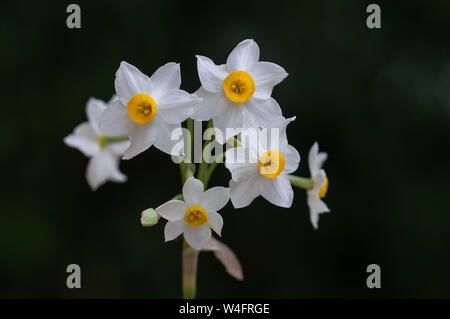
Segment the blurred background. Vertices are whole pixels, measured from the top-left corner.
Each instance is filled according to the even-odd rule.
[[[290,143],[298,149],[302,157],[298,175],[308,176],[307,153],[314,140],[330,155],[325,167],[331,181],[326,201],[332,212],[321,216],[318,232],[311,227],[305,191],[296,188],[293,208],[285,210],[258,199],[249,207],[235,211],[230,203],[221,213],[226,221],[221,239],[237,253],[244,269],[245,281],[239,282],[228,276],[211,253],[202,253],[199,262],[198,298],[450,298],[450,185],[450,1],[377,1],[382,11],[382,29],[366,28],[368,1],[246,1],[237,3],[220,1],[149,1],[75,1],[81,8],[81,29],[68,29],[66,8],[70,1],[47,1],[43,2],[3,1],[0,5],[0,62],[2,95],[0,125],[1,173],[0,212],[0,298],[178,298],[181,294],[181,241],[164,243],[163,222],[152,228],[140,227],[140,212],[149,207],[156,207],[179,193],[181,188],[178,168],[167,155],[153,148],[120,166],[130,180],[125,184],[107,184],[92,193],[85,180],[86,158],[78,151],[63,145],[63,138],[85,119],[85,104],[90,96],[108,100],[114,92],[114,76],[121,60],[126,60],[150,76],[159,66],[171,61],[181,62],[183,89],[193,93],[200,85],[196,69],[195,53],[207,56],[223,64],[231,50],[242,40],[253,37],[261,48],[261,59],[282,65],[290,75],[273,92],[286,117],[298,116],[288,129]],[[70,290],[66,287],[66,266],[72,263],[80,264],[82,272],[82,288]],[[381,265],[382,289],[366,288],[366,266],[373,263]],[[221,166],[211,180],[211,186],[227,184],[231,175]]]

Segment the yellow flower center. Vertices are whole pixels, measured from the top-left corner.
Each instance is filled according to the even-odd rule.
[[[280,152],[276,151],[266,151],[260,158],[258,163],[260,174],[266,177],[271,178],[276,178],[284,170],[285,164],[285,158]]]
[[[127,105],[128,114],[131,119],[135,122],[139,124],[145,124],[153,120],[156,113],[156,104],[153,98],[148,95],[143,93],[139,93],[132,97],[129,101]]]
[[[321,188],[319,192],[319,196],[320,198],[324,198],[326,195],[328,189],[328,185],[329,181],[328,182],[328,177],[325,178],[325,182],[324,184]]]
[[[202,225],[207,222],[208,222],[208,216],[206,212],[201,206],[193,205],[186,211],[185,215],[185,219],[186,223],[190,225],[190,226],[197,227]]]
[[[236,103],[241,103],[245,102],[250,99],[253,94],[255,90],[255,84],[253,78],[247,72],[238,70],[230,73],[223,81],[223,89],[227,97],[232,101]]]

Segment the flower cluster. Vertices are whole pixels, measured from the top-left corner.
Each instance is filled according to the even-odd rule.
[[[65,138],[65,144],[78,149],[91,159],[87,169],[87,180],[93,191],[106,181],[123,182],[127,179],[118,169],[119,157],[129,160],[153,146],[166,153],[181,158],[180,167],[183,181],[182,194],[154,209],[147,209],[142,213],[141,222],[144,226],[155,225],[161,217],[167,220],[164,232],[165,240],[170,241],[182,235],[189,246],[198,251],[213,247],[223,247],[212,236],[212,230],[220,237],[224,222],[219,212],[230,200],[235,209],[249,206],[256,197],[261,196],[274,205],[287,208],[291,207],[294,195],[292,185],[306,189],[311,222],[314,228],[318,227],[319,214],[330,211],[322,200],[328,189],[328,179],[322,166],[328,154],[319,152],[317,141],[310,150],[308,159],[311,176],[307,178],[292,175],[299,166],[300,156],[297,150],[288,143],[287,127],[296,117],[285,118],[277,101],[271,96],[273,88],[287,77],[287,72],[275,63],[259,61],[259,47],[254,40],[244,40],[235,47],[229,55],[225,64],[215,64],[209,57],[196,56],[201,87],[193,94],[180,89],[181,82],[180,65],[172,62],[162,66],[149,77],[130,64],[122,62],[115,75],[115,95],[107,104],[92,98],[88,101],[87,108],[88,122],[80,124],[73,133]],[[212,163],[203,158],[197,168],[190,159],[193,120],[209,121],[209,127],[214,130],[215,142],[228,148],[223,154],[216,155]],[[215,187],[207,189],[208,181],[217,164],[223,159],[232,176],[228,187]],[[186,120],[189,134],[177,141],[174,132],[181,129]]]

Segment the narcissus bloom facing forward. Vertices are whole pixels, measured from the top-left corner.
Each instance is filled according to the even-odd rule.
[[[223,218],[216,212],[226,205],[230,197],[229,189],[224,187],[215,187],[205,191],[203,184],[200,180],[191,177],[185,181],[183,188],[183,193],[184,201],[178,200],[171,200],[156,208],[156,212],[164,218],[168,220],[164,232],[166,241],[173,240],[183,233],[186,241],[191,247],[197,250],[204,248],[211,238],[211,228],[220,236],[223,224]]]
[[[327,158],[327,153],[319,152],[319,147],[316,141],[311,148],[309,152],[309,158],[308,158],[311,177],[313,181],[313,188],[307,191],[307,202],[310,209],[310,219],[313,226],[316,230],[318,227],[319,215],[330,211],[327,205],[320,199],[325,197],[328,189],[328,179],[325,172],[322,168],[324,162]]]
[[[90,98],[86,106],[86,110],[88,121],[80,124],[75,128],[73,133],[67,136],[64,140],[65,144],[81,151],[86,156],[91,158],[88,165],[86,173],[87,181],[93,191],[107,181],[120,182],[125,182],[128,178],[119,171],[119,158],[129,146],[129,141],[122,141],[114,143],[107,143],[112,140],[100,131],[99,126],[99,120],[102,113],[107,107],[103,101],[96,99]],[[115,96],[107,105],[115,103]]]
[[[226,134],[226,128],[248,128],[250,123],[257,126],[266,127],[273,119],[282,115],[280,107],[276,101],[271,97],[273,87],[279,83],[288,75],[282,67],[270,62],[259,62],[259,46],[252,40],[244,40],[235,47],[228,57],[226,64],[216,66],[211,59],[203,56],[197,56],[198,73],[202,86],[195,94],[204,99],[202,102],[195,106],[193,118],[200,120],[208,120],[212,118],[214,127],[222,130],[222,135],[216,136],[222,144],[231,137],[233,133]]]
[[[227,150],[225,164],[232,174],[232,179],[229,183],[232,203],[235,208],[240,208],[248,206],[256,197],[260,195],[273,204],[279,206],[288,208],[292,205],[293,197],[293,192],[291,184],[287,175],[297,170],[300,160],[299,154],[295,148],[288,144],[286,133],[286,127],[294,118],[287,119],[280,117],[271,124],[272,128],[279,128],[278,143],[276,149],[268,147],[261,142],[255,143],[241,141],[243,146]],[[243,131],[243,137],[248,131]],[[258,130],[261,136],[262,131]]]
[[[190,117],[193,111],[193,105],[201,101],[198,97],[180,89],[181,79],[179,63],[168,63],[158,69],[150,78],[141,72],[135,67],[122,61],[116,74],[115,87],[118,99],[113,105],[109,106],[102,116],[100,126],[105,133],[112,136],[129,136],[131,144],[124,154],[124,159],[130,159],[154,145],[163,152],[174,155],[181,154],[172,154],[173,148],[178,141],[170,139],[174,129],[181,128],[180,123]]]

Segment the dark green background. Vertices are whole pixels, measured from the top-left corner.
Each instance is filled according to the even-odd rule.
[[[152,228],[141,228],[139,220],[141,210],[159,205],[180,192],[179,171],[167,155],[153,148],[132,160],[121,162],[121,168],[130,178],[126,184],[108,184],[91,193],[84,176],[88,160],[79,151],[64,146],[63,139],[76,125],[85,120],[85,102],[92,96],[106,100],[114,93],[114,73],[123,59],[151,75],[156,68],[169,61],[181,62],[183,89],[192,92],[199,87],[195,54],[205,55],[222,64],[232,48],[243,39],[254,38],[260,46],[262,60],[278,63],[290,74],[273,92],[286,117],[298,116],[288,130],[290,143],[298,149],[302,157],[298,174],[307,175],[307,151],[316,139],[329,155],[325,168],[331,181],[326,201],[332,212],[321,216],[319,231],[310,225],[304,191],[296,189],[292,209],[281,209],[259,198],[248,208],[234,210],[230,203],[221,213],[224,217],[223,241],[233,248],[242,262],[246,279],[239,283],[225,273],[220,263],[209,252],[200,255],[198,297],[329,298],[450,298],[450,203],[449,199],[450,73],[450,3],[446,1],[378,1],[382,9],[382,30],[370,30],[365,26],[367,1],[146,1],[77,1],[82,11],[82,29],[70,31],[66,26],[68,1],[4,2],[0,4],[0,47],[1,102],[0,136],[2,189],[0,197],[0,297],[60,297],[171,298],[180,296],[181,241],[164,243],[163,222]],[[71,262],[82,267],[82,289],[70,290],[65,287],[66,267]],[[382,289],[371,290],[366,287],[366,266],[373,262],[382,267]],[[225,185],[231,176],[220,166],[211,185]]]

